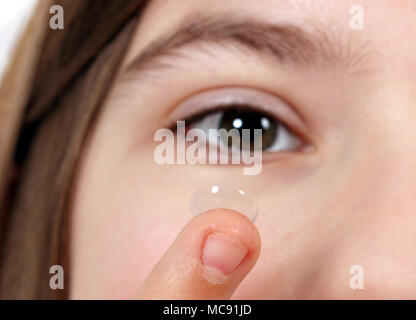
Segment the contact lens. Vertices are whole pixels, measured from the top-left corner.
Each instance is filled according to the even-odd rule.
[[[193,215],[196,216],[206,211],[220,208],[234,210],[246,215],[253,223],[258,216],[258,209],[256,204],[253,199],[246,194],[243,190],[227,187],[213,186],[198,190],[191,196],[190,203],[190,207]]]

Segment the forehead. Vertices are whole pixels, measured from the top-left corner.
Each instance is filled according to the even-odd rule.
[[[210,16],[231,14],[243,18],[256,18],[268,23],[285,23],[298,24],[307,29],[319,24],[342,37],[346,35],[367,38],[378,44],[386,43],[386,31],[389,36],[388,41],[400,43],[404,38],[413,39],[416,34],[416,1],[408,0],[395,1],[391,0],[367,0],[363,1],[349,0],[336,1],[320,0],[259,0],[255,1],[237,0],[212,0],[208,1],[202,0],[152,0],[145,11],[139,31],[142,44],[146,43],[156,36],[162,35],[169,31],[172,27],[180,24],[184,18],[194,14],[202,14]],[[364,29],[353,34],[351,30],[350,23],[354,15],[351,11],[351,7],[359,5],[363,10]]]
[[[373,23],[383,22],[388,25],[389,21],[404,25],[409,21],[414,20],[416,13],[416,1],[410,0],[367,0],[363,1],[349,0],[332,1],[324,0],[259,0],[255,1],[237,0],[212,0],[208,1],[202,0],[153,0],[149,3],[145,17],[160,17],[159,24],[166,24],[179,23],[183,15],[191,13],[201,13],[212,14],[231,13],[249,17],[257,17],[261,19],[278,22],[283,22],[287,21],[308,24],[309,21],[321,21],[336,26],[341,29],[348,28],[351,15],[350,10],[352,6],[361,6],[364,10],[365,14],[372,18]],[[152,28],[156,31],[159,29],[158,25],[153,24]],[[387,21],[384,18],[390,17]]]

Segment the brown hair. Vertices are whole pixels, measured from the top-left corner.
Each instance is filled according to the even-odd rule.
[[[147,1],[143,0],[60,0],[50,1],[42,0],[39,4],[25,34],[20,43],[0,89],[0,161],[0,299],[41,299],[68,298],[69,290],[68,236],[70,230],[69,215],[71,199],[71,190],[82,148],[101,106],[115,79],[142,11]],[[49,26],[49,8],[54,4],[62,5],[65,15],[65,30],[51,30]],[[65,271],[65,290],[52,290],[49,286],[50,277],[49,270],[52,265],[62,265]]]

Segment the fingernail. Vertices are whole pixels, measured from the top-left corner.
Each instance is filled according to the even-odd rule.
[[[206,241],[202,256],[202,264],[207,275],[214,280],[223,281],[233,273],[241,263],[245,257],[248,250],[244,245],[230,237],[218,233],[214,233],[209,235]]]

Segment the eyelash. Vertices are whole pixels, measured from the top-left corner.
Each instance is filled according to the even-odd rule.
[[[266,116],[275,120],[289,128],[283,121],[281,121],[274,116],[267,113],[263,111],[259,111],[259,108],[254,107],[247,104],[234,104],[230,105],[219,105],[211,107],[210,109],[192,114],[183,119],[187,123],[193,123],[203,119],[203,118],[207,116],[215,113],[227,111],[234,107],[239,110],[244,111],[258,112],[263,114]],[[169,127],[172,131],[176,131],[176,120],[169,123]]]
[[[295,148],[288,150],[282,150],[276,151],[264,150],[264,152],[272,153],[291,152],[302,150],[304,148],[305,144],[304,140],[300,134],[298,134],[289,126],[286,123],[275,116],[261,109],[262,108],[247,104],[242,104],[237,104],[223,105],[223,104],[212,107],[208,110],[203,111],[192,114],[184,119],[187,129],[193,124],[203,120],[205,117],[212,116],[219,113],[232,110],[236,110],[240,112],[250,112],[257,113],[275,122],[280,131],[283,131],[294,137],[293,138],[290,143],[297,143]],[[176,132],[176,122],[171,124],[170,129],[174,132]],[[280,133],[278,137],[280,138]]]

